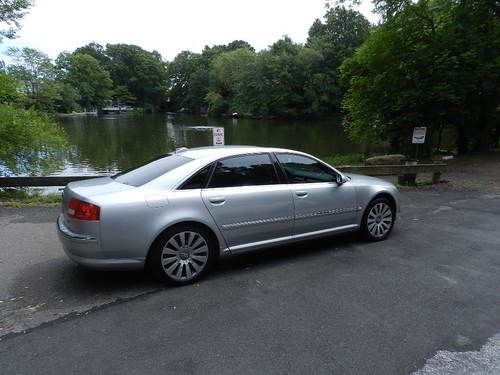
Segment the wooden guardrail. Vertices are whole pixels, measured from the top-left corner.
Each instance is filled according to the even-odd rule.
[[[34,177],[30,176],[28,177],[0,177],[0,187],[36,187],[59,186],[66,186],[69,182],[102,177],[106,176],[58,176],[38,177]]]
[[[399,176],[399,183],[406,184],[414,184],[417,173],[432,173],[433,177],[433,183],[438,183],[442,172],[446,170],[446,164],[440,163],[434,164],[400,165],[359,166],[339,166],[338,168],[341,172],[350,173],[363,174],[373,176],[384,176],[395,175]],[[0,187],[35,187],[58,186],[64,186],[70,182],[101,177],[106,177],[102,176],[60,176],[38,177],[0,177]]]

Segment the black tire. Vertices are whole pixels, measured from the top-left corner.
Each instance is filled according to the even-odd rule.
[[[374,199],[370,202],[365,211],[362,219],[361,226],[361,233],[365,239],[372,242],[385,240],[391,233],[396,219],[396,214],[394,205],[389,199],[382,197]],[[374,226],[372,226],[373,222],[369,223],[369,220],[373,221],[372,210],[377,206],[376,210],[381,207],[386,208],[387,206],[390,211],[391,222],[386,230],[387,222],[387,217],[382,219],[382,216],[387,214],[377,215],[381,218],[379,223],[375,222]],[[378,232],[378,228],[375,230],[375,225],[376,226],[384,230],[383,234]],[[375,235],[374,230],[376,233]]]
[[[148,266],[154,277],[164,283],[171,285],[185,285],[197,281],[209,271],[217,257],[217,242],[212,233],[204,227],[192,224],[180,224],[172,227],[163,232],[155,241],[152,247],[148,260]],[[169,243],[174,237],[177,245],[180,245],[181,237],[182,233],[195,233],[203,239],[207,246],[207,260],[203,267],[196,272],[194,265],[199,266],[199,261],[191,258],[194,254],[186,255],[189,251],[183,249],[177,252]],[[183,267],[180,278],[172,277],[166,270],[174,266],[176,262],[179,263],[179,267]],[[172,272],[178,273],[179,268],[174,268]],[[188,279],[188,272],[191,272],[192,277]],[[188,235],[184,235],[184,241],[186,241]],[[171,255],[175,250],[178,255]],[[170,253],[164,254],[164,249]],[[165,261],[169,263],[164,266]],[[188,258],[181,258],[181,255]],[[205,255],[200,253],[200,257]],[[193,243],[198,240],[196,238]]]

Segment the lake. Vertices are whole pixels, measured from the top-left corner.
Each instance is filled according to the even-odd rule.
[[[195,147],[212,145],[212,129],[200,128],[214,126],[225,128],[225,145],[248,145],[273,146],[300,150],[319,156],[356,153],[366,151],[363,146],[355,144],[347,139],[342,126],[340,117],[324,120],[267,120],[245,119],[217,119],[198,116],[157,114],[153,115],[139,115],[120,114],[116,115],[60,117],[60,121],[67,134],[71,146],[69,152],[61,154],[61,167],[56,174],[64,175],[79,174],[111,173],[131,168],[159,155],[167,153],[181,147]]]

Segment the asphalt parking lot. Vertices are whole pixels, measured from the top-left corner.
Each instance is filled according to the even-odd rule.
[[[402,191],[402,212],[390,239],[379,243],[367,243],[352,235],[330,238],[238,257],[223,262],[200,283],[178,288],[164,287],[142,272],[103,273],[87,271],[72,264],[64,255],[56,237],[55,220],[59,210],[50,208],[0,208],[0,361],[2,374],[102,373],[109,374],[137,373],[218,374],[254,373],[374,374],[447,373],[440,366],[455,355],[467,352],[459,369],[475,368],[483,374],[500,372],[500,195],[428,189]]]

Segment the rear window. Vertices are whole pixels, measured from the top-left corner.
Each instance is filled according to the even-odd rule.
[[[164,157],[158,158],[134,169],[119,173],[112,177],[117,182],[137,187],[141,186],[180,166],[181,166],[193,160],[193,159],[174,154]]]

